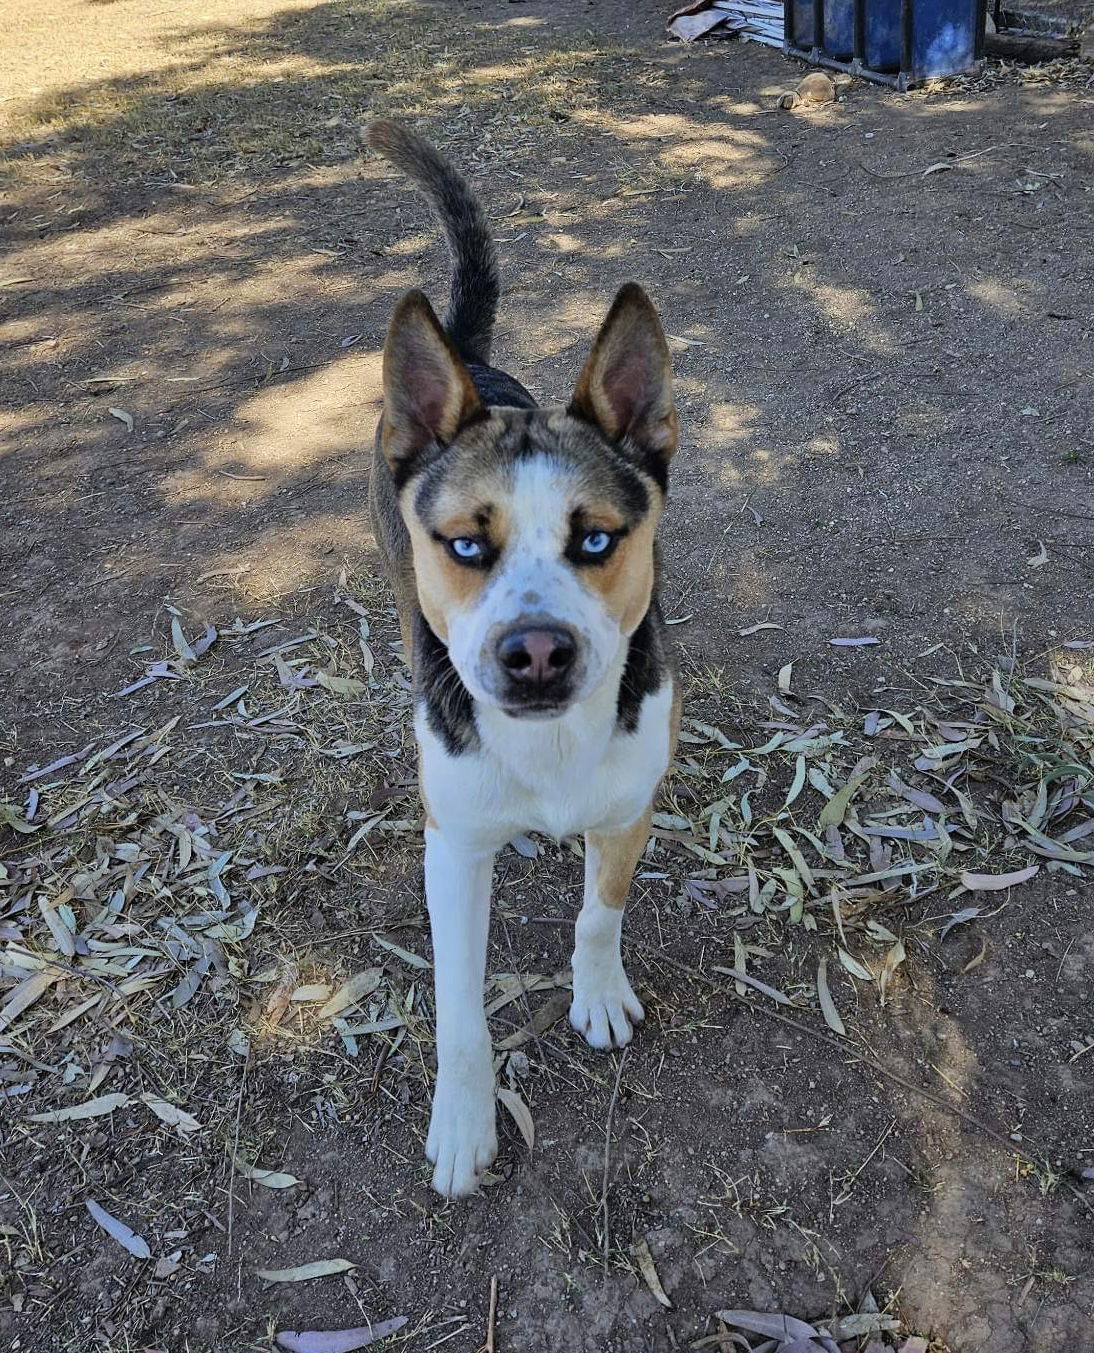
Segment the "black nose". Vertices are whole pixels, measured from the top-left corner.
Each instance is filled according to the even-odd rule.
[[[529,684],[546,684],[564,675],[572,667],[576,653],[576,644],[573,636],[565,630],[557,628],[511,629],[498,642],[497,652],[500,662],[514,680]]]

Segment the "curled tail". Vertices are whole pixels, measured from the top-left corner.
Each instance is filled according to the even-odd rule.
[[[384,119],[371,122],[365,134],[366,143],[404,173],[426,195],[443,230],[451,259],[450,297],[444,326],[460,355],[468,361],[489,365],[493,327],[500,290],[495,248],[482,210],[465,181],[436,149],[399,122]]]

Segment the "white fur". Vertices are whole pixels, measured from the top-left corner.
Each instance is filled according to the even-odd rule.
[[[426,1153],[435,1164],[434,1187],[448,1195],[470,1192],[496,1152],[493,1075],[482,998],[487,938],[491,864],[496,850],[515,835],[532,828],[558,837],[584,831],[612,832],[632,825],[646,808],[670,759],[672,688],[668,675],[661,689],[644,701],[635,733],[620,732],[616,725],[616,703],[625,645],[621,642],[609,665],[608,678],[589,698],[550,722],[515,721],[494,708],[475,703],[480,746],[453,758],[430,729],[422,709],[415,722],[421,750],[420,779],[434,825],[426,832],[426,889],[433,936],[438,1030],[438,1076]],[[585,897],[576,928],[572,1022],[595,1048],[625,1044],[643,1011],[624,974],[620,952],[622,910],[606,907],[597,892],[595,851],[587,847]]]
[[[437,1023],[438,1074],[425,1153],[434,1164],[433,1186],[444,1195],[462,1195],[474,1190],[479,1174],[493,1161],[497,1148],[495,1128],[493,1073],[490,1043],[482,1001],[489,914],[493,852],[462,845],[430,827],[426,832],[426,889],[433,941]]]
[[[622,907],[610,907],[601,900],[597,886],[600,852],[586,839],[584,901],[575,926],[575,946],[573,956],[573,1000],[570,1013],[571,1024],[595,1048],[621,1047],[630,1042],[633,1024],[644,1019],[644,1012],[627,979],[621,956]]]
[[[547,456],[536,456],[515,465],[511,490],[506,496],[507,531],[506,548],[484,589],[471,606],[447,614],[449,656],[468,690],[477,701],[494,704],[508,677],[496,660],[496,634],[519,619],[533,618],[564,623],[574,631],[578,640],[578,663],[574,699],[582,702],[600,687],[625,636],[598,593],[583,583],[578,571],[563,557],[570,530],[570,517],[580,487],[573,471]]]

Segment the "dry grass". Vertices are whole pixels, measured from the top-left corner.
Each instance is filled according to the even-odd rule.
[[[263,175],[271,170],[338,163],[357,157],[356,128],[367,118],[395,113],[446,123],[449,142],[458,143],[460,126],[471,120],[481,159],[505,159],[548,127],[569,121],[576,113],[596,114],[604,81],[636,88],[662,78],[623,47],[559,37],[549,44],[528,40],[521,30],[494,25],[446,27],[425,22],[417,6],[367,0],[293,13],[249,30],[196,28],[180,33],[168,43],[171,64],[148,76],[114,78],[47,94],[16,105],[6,137],[9,168],[28,181],[81,171],[79,160],[104,161],[112,183],[132,178],[198,186]]]
[[[419,1158],[432,1072],[429,962],[418,880],[420,811],[413,785],[407,674],[392,642],[393,620],[376,593],[342,583],[325,613],[239,622],[199,654],[190,625],[174,624],[171,648],[148,669],[159,678],[118,701],[118,727],[55,765],[27,770],[3,807],[0,865],[0,1053],[13,1163],[68,1155],[75,1163],[88,1132],[115,1133],[121,1154],[106,1209],[132,1210],[142,1190],[121,1145],[137,1126],[151,1127],[179,1173],[230,1233],[236,1190],[265,1184],[252,1170],[278,1170],[283,1108],[304,1094],[334,1121],[368,1116],[367,1087],[401,1124],[401,1154]],[[1032,865],[1081,878],[1094,860],[1093,694],[1086,654],[1049,654],[1046,678],[1000,669],[918,680],[918,701],[884,694],[876,710],[852,711],[794,689],[786,670],[767,710],[738,709],[728,720],[724,673],[694,673],[682,742],[636,887],[667,886],[682,910],[711,909],[738,918],[733,951],[706,951],[706,982],[844,1029],[831,997],[819,1008],[816,981],[776,991],[760,977],[773,951],[817,931],[850,982],[877,983],[884,999],[916,941],[934,943],[943,925],[987,914],[1005,897],[971,876]],[[531,1047],[556,1087],[608,1093],[610,1077],[539,1041],[566,1012],[568,973],[524,971],[515,958],[486,985],[502,1084],[518,1120]],[[604,1199],[591,1183],[586,1208],[560,1217],[558,1241],[599,1263]],[[522,842],[521,849],[576,888],[576,847]],[[33,1196],[7,1242],[29,1263],[38,1246]],[[499,911],[505,931],[522,910],[520,873],[500,886]],[[659,953],[642,950],[653,992],[680,979]],[[763,1205],[763,1226],[793,1223],[782,1202]],[[717,1022],[709,997],[690,1009],[697,1029]],[[609,1263],[635,1270],[630,1249],[612,1244]],[[367,946],[367,963],[344,961],[348,939]],[[183,1199],[157,1203],[166,1230]],[[823,1262],[819,1238],[801,1233],[808,1252]],[[740,1207],[761,1205],[735,1182]],[[62,1124],[74,1109],[95,1117]]]

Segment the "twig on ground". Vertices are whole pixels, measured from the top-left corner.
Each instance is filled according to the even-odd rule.
[[[609,1216],[608,1191],[610,1164],[610,1152],[614,1114],[619,1092],[622,1073],[629,1053],[629,1047],[624,1049],[618,1065],[612,1093],[609,1103],[606,1121],[601,1203],[602,1221],[602,1252],[605,1271],[607,1271],[609,1256]]]
[[[489,1302],[486,1335],[485,1341],[477,1353],[495,1353],[496,1321],[496,1315],[498,1288],[498,1281],[496,1275],[491,1277],[490,1283]]]

